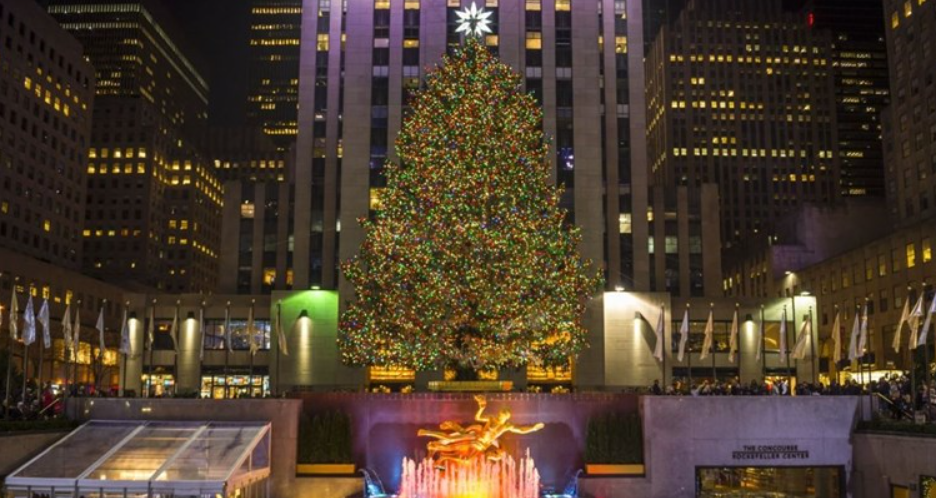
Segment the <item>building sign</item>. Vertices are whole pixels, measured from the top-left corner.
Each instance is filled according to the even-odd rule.
[[[805,460],[809,459],[809,451],[800,449],[798,445],[743,445],[741,449],[732,452],[732,459],[744,461],[755,460]]]

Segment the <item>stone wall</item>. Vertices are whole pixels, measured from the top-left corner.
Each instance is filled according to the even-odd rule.
[[[846,489],[849,489],[853,452],[851,434],[857,419],[858,398],[854,397],[739,397],[641,397],[644,427],[646,470],[650,497],[675,498],[695,496],[695,473],[697,467],[782,466],[843,466],[846,474]],[[745,446],[796,446],[799,452],[807,452],[806,458],[759,458],[755,461],[737,458],[736,452],[743,451]]]
[[[932,438],[876,434],[855,434],[854,439],[855,458],[853,498],[872,498],[890,496],[890,488],[891,484],[907,487],[914,491],[919,486],[921,474],[936,477],[936,439]],[[923,495],[913,493],[914,497]]]
[[[54,431],[52,432],[38,432],[22,434],[12,434],[0,436],[0,472],[0,478],[4,478],[70,432]]]

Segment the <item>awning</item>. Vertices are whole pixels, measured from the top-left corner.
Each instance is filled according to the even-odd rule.
[[[8,491],[29,490],[54,490],[56,496],[59,492],[94,493],[117,492],[125,496],[182,495],[226,495],[270,476],[270,423],[130,421],[89,421],[8,476],[5,483]]]

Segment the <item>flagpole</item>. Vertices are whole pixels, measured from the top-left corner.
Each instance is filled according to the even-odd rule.
[[[150,343],[148,372],[147,381],[146,397],[150,397],[152,392],[153,380],[154,353],[155,337],[147,337],[147,341]],[[151,311],[148,318],[150,323],[148,325],[147,332],[152,328],[155,336],[155,311],[157,299],[153,298],[151,304]]]
[[[224,395],[223,399],[227,399],[229,396],[230,388],[229,361],[229,356],[231,345],[228,343],[232,337],[231,333],[228,329],[230,322],[229,318],[230,314],[230,308],[231,302],[227,300],[224,327],[224,344],[225,354],[224,377],[225,378],[224,385]]]
[[[793,378],[791,374],[791,362],[789,344],[789,336],[786,325],[786,317],[785,313],[783,317],[784,323],[784,331],[783,344],[786,349],[782,352],[785,354],[786,362],[786,371],[788,383],[788,394],[791,394],[793,389],[792,382]],[[792,312],[793,316],[793,327],[795,331],[795,318],[796,314],[795,309],[795,298],[793,298]]]
[[[809,306],[809,314],[810,336],[809,336],[811,351],[811,364],[813,373],[812,377],[813,383],[813,388],[815,388],[817,383],[817,371],[818,367],[817,363],[815,342],[813,335],[813,311],[812,306]],[[816,338],[819,336],[816,334]]]
[[[662,384],[664,395],[666,392],[667,383],[666,374],[666,360],[667,354],[671,352],[671,344],[666,341],[666,332],[665,334],[666,324],[665,316],[666,310],[665,305],[661,303],[661,311],[664,325],[661,337],[657,340],[662,340],[664,345],[662,357]]]
[[[759,328],[761,345],[760,346],[760,356],[762,364],[762,383],[766,383],[767,377],[766,361],[765,336],[766,327],[764,322],[765,320],[765,311],[763,303],[760,307],[760,326]]]
[[[277,336],[276,363],[276,375],[275,392],[274,396],[278,396],[280,391],[280,357],[279,336]],[[281,319],[281,301],[277,301],[277,327],[280,328],[282,327]],[[278,333],[278,331],[271,331],[274,333]]]
[[[717,381],[717,374],[715,357],[714,340],[714,322],[713,325],[713,329],[711,332],[713,338],[709,345],[709,349],[708,354],[710,354],[712,358],[713,387]],[[713,316],[714,310],[714,303],[710,303],[710,317]]]
[[[77,395],[78,373],[78,356],[80,348],[80,332],[81,334],[80,316],[81,300],[77,300],[76,320],[73,324],[74,330],[72,334],[75,359],[72,364],[73,376],[73,382]]]
[[[248,325],[248,341],[250,358],[249,375],[248,398],[253,398],[254,363],[255,348],[259,346],[252,346],[256,340],[255,327],[253,320]],[[253,298],[251,301],[251,308],[250,312],[251,316],[254,316],[255,310],[254,311],[255,301]]]
[[[691,395],[691,390],[693,385],[692,378],[691,348],[691,343],[687,340],[687,344],[686,344],[688,351],[685,352],[687,356],[688,373],[689,389]],[[690,308],[690,303],[687,302],[686,308],[687,315]],[[689,334],[689,330],[687,330],[686,336],[688,340]]]
[[[179,374],[178,369],[179,346],[177,343],[177,338],[179,334],[178,330],[176,330],[176,337],[173,337],[174,349],[173,382],[173,396],[178,395]],[[176,305],[174,320],[176,327],[181,327],[181,325],[177,322],[180,321],[180,300],[177,300]]]

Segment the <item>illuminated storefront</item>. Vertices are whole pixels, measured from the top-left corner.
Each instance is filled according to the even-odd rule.
[[[844,497],[844,469],[840,467],[729,467],[697,468],[696,474],[697,478],[696,493],[697,498],[723,498],[761,496],[769,496],[775,498],[797,498],[808,497],[839,498]]]

